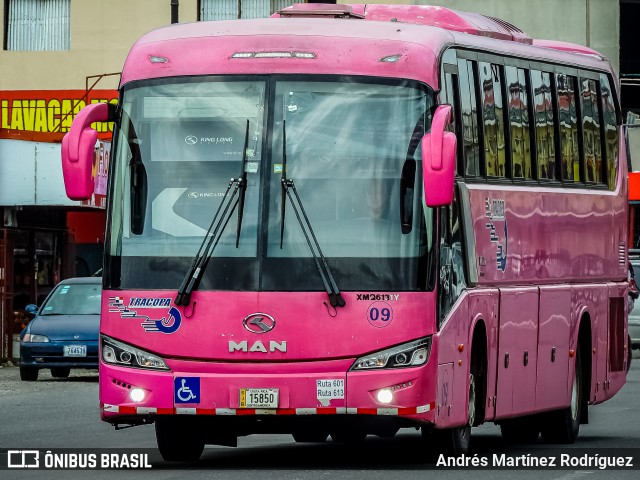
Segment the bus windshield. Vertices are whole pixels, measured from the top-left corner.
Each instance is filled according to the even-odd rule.
[[[186,274],[231,180],[241,177],[247,122],[249,131],[244,167],[247,177],[241,233],[237,240],[237,211],[230,216],[200,283],[200,290],[297,291],[321,291],[323,286],[301,226],[287,201],[282,243],[282,180],[286,154],[286,177],[294,181],[313,231],[341,290],[426,290],[433,229],[432,211],[423,206],[420,139],[429,130],[433,93],[428,87],[406,79],[391,81],[357,77],[265,76],[261,77],[189,77],[138,82],[124,87],[121,97],[122,114],[114,140],[111,202],[105,280],[113,288],[177,288]]]

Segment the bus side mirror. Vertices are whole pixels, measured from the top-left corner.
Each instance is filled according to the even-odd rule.
[[[94,192],[94,177],[95,147],[98,137],[98,132],[90,127],[92,123],[112,120],[114,107],[107,103],[97,103],[86,106],[78,113],[73,122],[70,130],[63,138],[61,151],[64,182],[67,195],[71,200],[89,200]]]
[[[422,160],[424,183],[425,201],[427,206],[432,207],[442,206],[451,204],[453,200],[457,140],[454,133],[446,131],[446,127],[451,121],[452,109],[451,105],[439,105],[433,116],[431,131],[422,138]]]

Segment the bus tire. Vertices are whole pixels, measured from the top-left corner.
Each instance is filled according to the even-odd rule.
[[[435,435],[434,439],[436,443],[443,452],[449,455],[456,456],[467,454],[470,447],[471,425],[467,424],[466,425],[457,427],[433,431]]]
[[[204,441],[197,426],[186,420],[173,417],[158,417],[155,422],[155,427],[157,446],[164,461],[195,461],[199,459],[204,449]]]
[[[321,443],[326,441],[329,435],[327,432],[316,431],[310,430],[312,431],[296,432],[292,434],[294,441],[298,443]]]
[[[582,350],[579,345],[577,350],[576,363],[571,395],[571,402],[570,406],[564,409],[548,413],[542,424],[541,432],[543,440],[547,443],[551,443],[570,444],[574,443],[579,433],[580,421],[582,413],[582,409],[586,407],[584,400],[582,362]]]
[[[507,443],[524,444],[536,443],[540,433],[539,419],[535,416],[526,416],[528,417],[516,418],[507,420],[500,423],[500,426],[502,437]]]
[[[474,368],[472,364],[472,370],[469,376],[468,408],[467,423],[461,426],[433,431],[434,439],[436,443],[445,453],[456,456],[465,454],[469,452],[471,441],[471,428],[476,421],[477,402],[476,391],[476,376]]]
[[[357,429],[352,430],[341,430],[335,431],[330,434],[333,442],[339,443],[352,444],[363,443],[367,436],[367,433]]]

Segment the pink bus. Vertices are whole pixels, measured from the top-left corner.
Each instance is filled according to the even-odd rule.
[[[115,121],[109,189],[101,328],[100,403],[102,420],[119,427],[155,423],[158,446],[165,460],[198,459],[205,444],[237,445],[237,437],[257,433],[290,433],[299,442],[361,441],[369,434],[392,437],[400,428],[422,428],[424,440],[456,453],[468,451],[472,427],[488,422],[500,424],[503,437],[515,441],[574,442],[591,406],[611,398],[626,382],[627,183],[616,78],[610,64],[595,51],[576,45],[532,39],[502,20],[430,6],[301,4],[284,9],[268,19],[192,23],[171,26],[147,33],[131,49],[122,72],[118,105],[89,105],[78,115],[63,143],[63,166],[68,197],[79,200],[91,196],[95,135],[91,122]]]

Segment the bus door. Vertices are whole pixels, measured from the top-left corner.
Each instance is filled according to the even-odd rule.
[[[521,414],[532,413],[535,409],[537,354],[538,328],[538,311],[539,293],[537,287],[524,287],[520,288],[500,288],[498,367],[496,410],[496,419],[507,418]]]
[[[568,405],[570,392],[567,380],[570,374],[569,363],[571,312],[572,295],[570,286],[548,286],[540,288],[539,326],[538,343],[536,405],[536,411],[543,411],[563,408]]]

